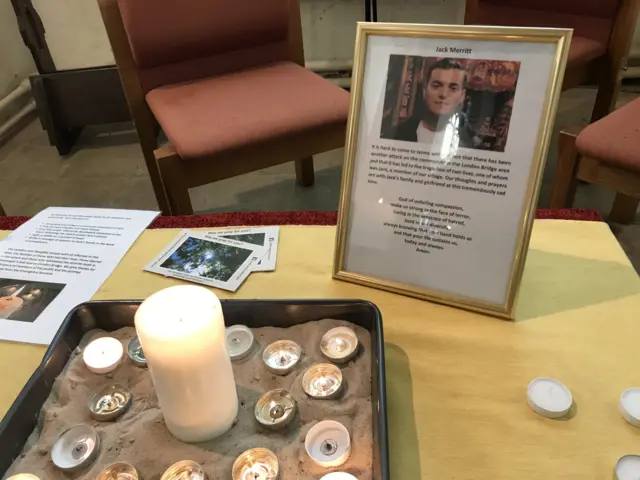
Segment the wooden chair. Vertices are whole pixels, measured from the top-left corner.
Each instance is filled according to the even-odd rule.
[[[298,0],[271,0],[264,2],[247,0],[98,0],[112,48],[158,202],[164,214],[180,215],[194,213],[187,189],[294,160],[298,182],[306,186],[314,183],[313,155],[343,146],[349,105],[348,93],[304,68],[304,57]],[[158,122],[171,144],[160,149],[157,141]]]
[[[2,206],[2,204],[0,204],[0,217],[5,216],[6,216],[6,214]]]
[[[582,129],[578,128],[565,130],[560,133],[556,175],[551,195],[550,208],[555,209],[571,207],[575,195],[576,179],[614,189],[617,193],[609,217],[611,221],[619,223],[633,223],[640,201],[640,140],[638,136],[638,126],[640,126],[640,98],[622,107],[600,120]]]
[[[640,0],[466,0],[465,24],[553,27],[573,28],[574,32],[563,87],[566,90],[587,84],[598,84],[598,92],[592,115],[592,122],[601,118],[610,112],[614,107],[621,81],[621,73],[626,66],[628,56],[640,7]]]

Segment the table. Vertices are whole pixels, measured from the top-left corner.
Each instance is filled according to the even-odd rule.
[[[615,461],[624,454],[639,453],[640,430],[626,424],[617,411],[619,396],[625,388],[640,385],[638,376],[640,329],[640,280],[605,223],[596,222],[537,220],[534,226],[515,322],[508,322],[331,279],[334,226],[282,226],[277,272],[252,275],[236,294],[217,292],[224,298],[361,298],[377,303],[383,315],[389,404],[388,409],[392,476],[394,480],[435,479],[516,480],[611,478]],[[142,267],[177,234],[177,229],[146,231],[96,295],[95,299],[140,299],[157,290],[180,282],[142,271]],[[0,412],[4,413],[42,357],[44,347],[4,343],[0,346]],[[537,416],[526,404],[526,387],[531,378],[553,376],[571,388],[577,407],[574,417],[567,420],[550,420]]]

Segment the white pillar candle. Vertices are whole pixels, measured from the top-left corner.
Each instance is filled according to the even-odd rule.
[[[111,372],[117,368],[122,358],[124,350],[120,341],[111,337],[102,337],[91,342],[86,346],[83,352],[83,359],[85,364],[89,370],[97,374],[105,374]]]
[[[195,286],[175,286],[155,293],[144,301],[135,315],[135,326],[146,359],[168,430],[180,440],[192,443],[210,440],[228,431],[238,415],[238,400],[231,362],[227,350],[224,320],[220,300],[206,288]]]
[[[10,477],[6,480],[41,480],[36,475],[30,474],[22,473]]]

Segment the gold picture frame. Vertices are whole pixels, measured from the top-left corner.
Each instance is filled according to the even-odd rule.
[[[333,274],[334,278],[418,298],[513,320],[518,291],[523,272],[541,182],[570,45],[572,31],[567,29],[461,26],[382,23],[358,23],[351,93],[351,106],[347,129],[344,166],[339,207]],[[549,69],[549,74],[530,168],[526,185],[520,185],[525,196],[516,231],[515,252],[508,273],[508,280],[503,302],[488,301],[432,288],[426,288],[369,274],[348,271],[345,265],[351,224],[352,199],[357,158],[358,138],[363,97],[363,89],[367,57],[371,39],[377,36],[392,37],[397,41],[396,37],[436,39],[446,41],[453,40],[545,43],[555,45]],[[389,258],[390,263],[396,259]]]

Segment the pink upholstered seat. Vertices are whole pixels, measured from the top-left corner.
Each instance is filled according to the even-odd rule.
[[[586,127],[578,136],[576,142],[576,147],[581,154],[594,158],[603,163],[607,163],[613,166],[640,173],[640,99],[637,99],[616,110],[600,120]]]
[[[581,0],[577,2],[552,0],[523,0],[517,1],[497,0],[481,1],[478,10],[478,23],[488,25],[530,26],[560,28],[574,28],[574,34],[569,55],[569,65],[587,63],[605,54],[609,40],[618,2],[612,1],[599,2],[595,0],[591,2]]]
[[[183,159],[198,158],[226,152],[252,144],[258,144],[295,136],[311,131],[345,124],[349,108],[349,93],[298,65],[288,62],[274,64],[181,84],[157,88],[147,94],[147,102],[171,143]]]
[[[295,162],[296,178],[302,186],[314,184],[313,155],[343,147],[349,108],[349,93],[305,68],[299,0],[98,0],[141,143],[158,202],[164,212],[176,215],[194,213],[188,189],[288,162]],[[159,148],[157,140],[158,122],[171,144]]]

